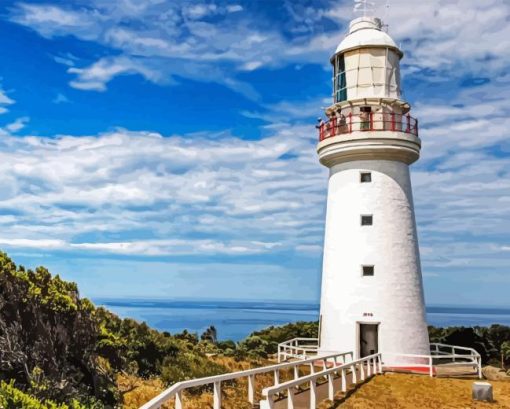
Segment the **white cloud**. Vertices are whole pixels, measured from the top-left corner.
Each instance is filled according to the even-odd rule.
[[[4,113],[8,112],[8,110],[7,106],[11,105],[15,103],[15,101],[6,94],[4,90],[0,87],[0,114],[4,114]]]
[[[11,214],[15,218],[0,218],[0,226],[5,237],[21,240],[59,240],[64,249],[147,255],[198,254],[252,254],[291,250],[300,243],[311,245],[309,234],[320,230],[316,223],[321,216],[326,171],[320,169],[313,158],[313,128],[295,126],[292,130],[287,128],[275,132],[274,136],[258,141],[246,141],[227,135],[165,138],[153,133],[119,131],[92,137],[75,137],[67,136],[56,138],[30,137],[17,138],[6,135],[0,141],[0,172],[9,176],[0,183],[0,208],[5,216]],[[84,241],[75,238],[99,233],[112,239],[106,242],[102,240]],[[121,242],[114,239],[119,233],[126,239]],[[151,239],[139,239],[138,234],[149,235]],[[280,159],[284,154],[291,154],[292,159]],[[193,235],[206,236],[197,240]]]
[[[70,85],[75,88],[83,90],[87,90],[104,91],[108,82],[118,75],[127,74],[140,74],[145,78],[157,82],[161,80],[159,73],[150,69],[141,63],[131,59],[121,57],[117,58],[106,58],[98,61],[89,67],[85,68],[80,68],[72,67],[68,69],[69,73],[77,74],[77,79],[71,81]]]
[[[243,10],[243,8],[242,6],[237,4],[238,5],[228,5],[226,8],[229,13],[234,13],[239,12]]]
[[[196,4],[183,7],[183,13],[188,17],[194,19],[199,19],[211,14],[215,14],[217,10],[217,6],[214,4]]]
[[[31,119],[28,117],[20,117],[22,118],[18,118],[13,122],[5,126],[5,130],[9,132],[15,133],[23,129],[29,121]]]
[[[84,8],[76,10],[68,9],[55,5],[47,4],[36,4],[18,3],[11,16],[12,21],[32,28],[45,37],[50,38],[56,36],[72,34],[80,36],[81,38],[89,40],[95,38],[94,32],[99,29],[102,22],[100,14],[96,11]]]
[[[1,238],[0,236],[0,245],[5,246],[10,248],[14,248],[18,247],[28,249],[40,249],[51,250],[60,249],[65,247],[65,242],[61,240],[47,239],[25,239]]]
[[[255,254],[266,253],[281,245],[278,243],[269,243],[249,241],[240,241],[224,242],[217,240],[195,240],[191,239],[183,240],[154,240],[115,242],[72,243],[57,239],[20,239],[4,238],[0,237],[0,246],[11,249],[21,248],[26,249],[71,251],[75,250],[88,251],[95,253],[108,253],[124,255],[151,256],[171,256],[194,255],[251,255]]]
[[[217,240],[191,240],[157,240],[126,242],[98,243],[72,243],[68,246],[71,248],[97,251],[128,255],[163,256],[192,255],[245,255],[265,253],[276,247],[280,246],[276,243],[244,242],[243,241],[233,242],[224,242]]]
[[[32,28],[45,37],[73,35],[81,39],[94,41],[112,50],[110,55],[87,67],[68,72],[81,76],[106,61],[122,58],[129,68],[111,70],[106,77],[110,79],[117,75],[141,73],[148,80],[160,83],[164,79],[177,75],[195,79],[224,83],[235,80],[237,72],[284,65],[313,63],[328,66],[328,58],[342,38],[348,21],[353,17],[352,2],[333,2],[313,7],[301,4],[285,3],[279,16],[281,23],[263,27],[253,14],[239,13],[243,6],[234,4],[225,6],[213,3],[190,4],[189,2],[160,0],[140,3],[92,0],[87,8],[73,8],[47,4],[41,5],[20,3],[10,17],[12,21]],[[395,0],[385,19],[390,28],[390,33],[406,52],[406,71],[427,73],[426,82],[470,74],[479,75],[504,71],[510,49],[510,27],[506,22],[510,15],[510,4],[504,0],[490,0],[483,2],[472,0],[444,2],[437,0],[427,2],[417,1]],[[80,77],[72,83],[82,89],[103,90],[107,81],[95,80],[81,81]],[[212,24],[208,19],[211,15],[217,20]],[[148,66],[152,75],[145,75]],[[66,63],[75,64],[73,60],[66,59]]]
[[[61,93],[58,93],[52,101],[55,104],[59,104],[72,102],[63,94]]]

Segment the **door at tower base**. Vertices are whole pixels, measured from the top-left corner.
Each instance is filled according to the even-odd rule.
[[[359,323],[359,342],[360,358],[361,358],[378,353],[378,324],[367,324]]]

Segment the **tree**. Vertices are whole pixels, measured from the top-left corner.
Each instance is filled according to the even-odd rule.
[[[215,344],[217,343],[217,331],[215,327],[213,326],[211,326],[206,329],[206,330],[200,337],[202,341],[207,341],[212,343]]]
[[[510,358],[510,341],[506,341],[501,344],[501,365],[502,369],[505,369],[505,361],[509,360]]]
[[[112,404],[116,402],[115,390],[113,382],[102,369],[95,350],[95,346],[98,335],[98,326],[92,315],[94,307],[90,301],[80,298],[76,284],[64,281],[58,275],[53,277],[46,268],[39,267],[34,271],[16,266],[6,254],[0,252],[0,371],[3,379],[15,379],[18,385],[42,400],[52,399],[58,402],[70,402],[71,397],[87,400],[92,396],[106,403]]]

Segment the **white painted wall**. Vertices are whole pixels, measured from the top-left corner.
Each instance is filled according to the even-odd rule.
[[[358,344],[357,323],[379,323],[379,352],[388,352],[429,354],[429,342],[426,323],[422,279],[411,185],[408,165],[402,162],[386,160],[370,160],[366,161],[352,161],[332,166],[330,172],[325,237],[321,300],[321,351],[353,351],[358,354]],[[375,265],[375,275],[371,277],[362,277],[362,264]],[[360,219],[361,214],[373,214],[373,226],[361,226]],[[360,183],[360,174],[363,170],[372,172],[372,183]]]

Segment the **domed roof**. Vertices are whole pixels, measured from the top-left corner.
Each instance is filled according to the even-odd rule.
[[[369,46],[388,47],[396,49],[401,54],[402,54],[395,42],[387,33],[381,30],[382,26],[382,22],[379,18],[371,17],[361,17],[354,20],[350,23],[349,33],[339,45],[336,50],[335,54],[355,48]]]

